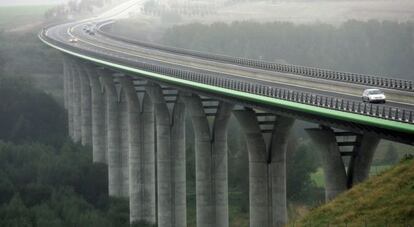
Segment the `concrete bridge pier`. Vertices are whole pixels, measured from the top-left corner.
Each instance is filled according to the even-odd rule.
[[[347,190],[347,178],[344,164],[343,163],[339,148],[337,145],[336,137],[334,132],[331,128],[322,127],[324,128],[305,129],[312,139],[314,143],[320,152],[321,156],[322,166],[324,171],[325,189],[325,200],[328,201],[334,198],[339,194]]]
[[[352,178],[352,182],[351,186],[360,183],[369,177],[369,173],[375,151],[380,141],[379,137],[372,133],[366,133],[362,135],[360,144],[357,148],[356,153],[351,160],[350,166],[353,171]]]
[[[81,111],[81,75],[80,66],[78,62],[77,61],[74,65],[73,70],[73,141],[77,143],[81,142],[82,128],[81,122],[82,118]]]
[[[328,201],[334,198],[339,194],[350,188],[354,185],[365,180],[368,176],[374,152],[379,142],[379,138],[373,134],[367,133],[363,135],[347,132],[336,132],[332,129],[326,126],[322,126],[319,128],[306,129],[307,132],[320,152],[322,160],[322,164],[324,172],[325,186],[325,200]],[[355,137],[354,141],[342,141],[338,142],[337,138],[344,135]],[[348,167],[348,172],[346,169],[342,157],[344,156],[351,156]],[[342,146],[353,146],[352,151],[341,151],[339,147]]]
[[[73,124],[74,118],[74,85],[73,87],[74,79],[74,64],[71,59],[65,57],[65,61],[67,66],[66,83],[67,83],[66,88],[67,89],[66,94],[66,104],[67,108],[68,124],[68,132],[69,136],[73,141],[74,139],[74,122]]]
[[[106,100],[104,91],[103,87],[100,82],[98,72],[94,67],[90,66],[91,67],[85,67],[89,80],[91,88],[91,101],[92,111],[91,109],[92,117],[92,142],[93,158],[93,162],[98,163],[103,163],[107,164],[107,135],[106,112]]]
[[[122,110],[123,104],[119,102],[118,92],[115,86],[112,73],[104,69],[100,69],[99,74],[105,88],[106,103],[107,133],[107,142],[108,164],[108,187],[110,196],[121,197],[128,197],[128,186],[126,181],[125,168],[129,174],[128,163],[125,163],[125,156],[127,156],[123,140],[128,135],[125,135],[125,121],[122,117],[126,115],[122,114]]]
[[[203,101],[199,96],[193,94],[184,97],[187,108],[192,120],[195,136],[196,172],[196,193],[197,215],[197,226],[202,227],[227,227],[229,224],[228,209],[228,185],[227,148],[227,125],[233,109],[233,104],[215,101]],[[210,128],[208,116],[214,116],[215,118],[211,130]]]
[[[260,226],[267,227],[275,226],[280,227],[287,225],[286,183],[286,162],[287,142],[294,119],[267,113],[256,113],[254,110],[248,109],[233,111],[245,135],[247,146],[249,153],[249,185],[250,207],[250,227]]]
[[[63,56],[63,75],[62,79],[63,83],[63,93],[64,103],[64,107],[67,112],[68,108],[68,89],[70,69],[70,61],[67,56]]]
[[[185,131],[184,124],[185,110],[184,105],[180,99],[180,95],[175,90],[168,88],[162,88],[156,84],[149,84],[146,88],[147,92],[150,96],[154,107],[156,123],[157,168],[157,196],[158,218],[158,226],[163,227],[186,227],[186,179],[185,136]]]
[[[82,65],[80,67],[80,71],[79,78],[80,76],[81,98],[81,141],[82,145],[92,145],[92,115],[91,92],[91,88],[89,78],[87,72],[85,68],[88,66]]]
[[[120,80],[124,94],[125,93],[127,102],[128,124],[129,164],[129,181],[130,222],[143,221],[152,224],[156,224],[156,196],[155,173],[155,125],[154,108],[150,98],[144,90],[141,91],[142,107],[133,82],[129,77],[122,77]]]

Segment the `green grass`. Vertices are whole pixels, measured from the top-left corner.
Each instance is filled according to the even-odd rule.
[[[312,226],[327,226],[328,222],[332,226],[338,226],[347,224],[347,226],[364,226],[366,222],[370,226],[396,226],[406,224],[414,225],[414,160],[409,160],[401,163],[390,169],[370,178],[367,181],[356,186],[350,190],[340,195],[332,201],[313,210],[298,222],[294,226],[308,226],[310,222]]]
[[[321,167],[317,169],[317,171],[311,174],[311,179],[315,184],[318,187],[324,187],[325,183],[324,185],[323,170]]]
[[[4,6],[0,7],[0,29],[10,29],[15,27],[20,26],[42,20],[45,12],[55,6],[53,5],[36,5],[34,6]]]

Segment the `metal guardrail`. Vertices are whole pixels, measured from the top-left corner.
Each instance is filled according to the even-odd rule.
[[[41,35],[44,39],[53,44],[83,55],[94,57],[105,60],[135,67],[146,71],[170,76],[176,78],[204,84],[243,92],[298,103],[310,105],[328,109],[368,116],[378,118],[410,124],[414,124],[414,112],[410,110],[377,105],[353,100],[349,100],[331,96],[317,95],[311,93],[279,88],[254,82],[248,82],[241,80],[226,78],[225,74],[209,73],[200,73],[181,69],[173,68],[170,66],[148,63],[141,61],[134,62],[132,66],[130,61],[129,61],[102,53],[95,49],[94,51],[81,49],[77,47],[45,37],[42,31]]]
[[[301,66],[285,64],[273,63],[262,61],[216,54],[206,53],[196,51],[165,46],[141,41],[133,40],[112,34],[103,30],[102,27],[108,23],[108,21],[104,21],[97,24],[97,32],[102,35],[120,41],[144,47],[168,52],[181,55],[185,55],[203,59],[223,62],[265,70],[298,75],[303,76],[351,83],[398,90],[414,92],[414,81],[398,79],[393,79],[384,77],[369,75],[344,72]]]

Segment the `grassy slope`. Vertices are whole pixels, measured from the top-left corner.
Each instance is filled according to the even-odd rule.
[[[348,223],[348,226],[361,226],[366,222],[371,226],[385,226],[386,223],[391,224],[400,224],[405,223],[414,224],[414,160],[410,160],[402,163],[381,174],[372,178],[341,195],[331,202],[324,205],[312,211],[300,221],[294,224],[297,226],[306,226],[310,223],[314,226],[318,226],[330,224],[338,225]]]

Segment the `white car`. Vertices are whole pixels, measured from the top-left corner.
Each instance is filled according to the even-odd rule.
[[[363,102],[373,102],[384,103],[386,102],[386,98],[385,93],[378,89],[367,89],[363,91],[362,98]]]
[[[71,43],[77,43],[78,41],[78,39],[73,37],[74,38],[70,38],[69,41]]]

